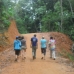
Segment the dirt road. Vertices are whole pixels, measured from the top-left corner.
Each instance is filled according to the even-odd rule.
[[[63,58],[60,58],[57,54],[57,56],[56,60],[53,60],[48,57],[50,57],[49,54],[49,50],[47,49],[46,59],[45,60],[41,60],[40,44],[40,42],[37,50],[37,58],[34,60],[32,60],[32,52],[30,46],[30,38],[34,35],[32,34],[24,34],[26,35],[23,34],[25,37],[27,41],[27,49],[26,56],[26,60],[22,60],[20,56],[20,62],[15,62],[14,60],[15,58],[13,48],[11,48],[11,50],[6,51],[0,54],[0,74],[74,74],[74,68],[67,64],[66,63],[65,61],[67,60]],[[42,35],[37,35],[37,38],[39,38],[39,41]]]

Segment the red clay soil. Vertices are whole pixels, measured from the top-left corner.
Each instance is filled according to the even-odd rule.
[[[9,39],[10,43],[13,43],[13,41],[15,38],[15,37],[20,35],[16,26],[16,24],[14,20],[12,20],[11,23],[10,27],[9,25],[8,34],[8,41]]]
[[[49,41],[51,35],[52,36],[55,38],[56,42],[56,50],[59,52],[67,52],[71,53],[71,47],[73,42],[72,41],[67,35],[57,32],[49,32],[47,33],[37,33],[38,37],[39,41],[40,40],[42,36],[46,36],[44,37],[48,40],[46,41]]]
[[[71,39],[66,35],[58,32],[51,32],[50,35],[51,36],[55,37],[56,43],[56,45],[59,52],[61,50],[63,52],[70,52],[71,54],[71,47],[73,43]]]
[[[41,40],[42,36],[46,36],[44,37],[48,40],[46,41],[49,41],[49,37],[51,36],[55,37],[56,43],[56,48],[57,46],[56,50],[60,52],[64,51],[71,52],[70,48],[71,49],[72,42],[69,37],[61,33],[57,32],[49,32],[47,33],[35,33],[37,34],[38,42],[37,56],[35,60],[32,60],[32,49],[30,47],[30,41],[31,37],[35,34],[34,33],[26,34],[21,34],[25,37],[27,44],[26,59],[27,60],[22,60],[22,59],[21,55],[20,58],[19,62],[16,62],[14,61],[15,57],[14,52],[12,47],[12,49],[5,52],[1,54],[0,55],[1,55],[0,58],[1,58],[0,61],[0,73],[3,74],[74,74],[74,68],[70,67],[71,66],[63,62],[63,61],[67,59],[60,58],[57,56],[56,60],[50,59],[49,50],[47,49],[46,59],[45,60],[41,60],[42,55],[41,57],[40,42],[40,38]],[[16,26],[15,21],[12,21],[8,31],[8,38],[11,44],[13,43],[13,41],[18,34],[19,36],[19,33]],[[60,63],[59,61],[60,59]]]
[[[6,41],[5,42],[7,45],[4,44],[0,46],[0,52],[3,51],[12,45],[15,38],[15,37],[20,35],[16,26],[16,24],[14,20],[12,20],[7,32],[4,33],[6,34],[4,34],[6,38],[2,41]],[[0,33],[0,35],[1,35],[1,34]],[[4,45],[4,46],[3,47],[3,45]]]
[[[22,59],[21,55],[19,61],[20,62],[16,62],[14,61],[15,59],[14,51],[11,49],[11,50],[6,52],[2,54],[0,58],[2,58],[1,69],[0,73],[3,74],[74,74],[74,68],[71,66],[74,66],[74,65],[71,65],[70,67],[70,63],[67,63],[68,59],[62,58],[56,55],[56,60],[54,60],[48,57],[50,57],[50,56],[48,48],[47,50],[45,60],[41,60],[41,56],[42,58],[41,54],[40,43],[38,40],[38,47],[36,55],[36,59],[34,61],[32,58],[32,48],[30,48],[30,41],[31,37],[35,34],[33,33],[31,34],[23,34],[23,35],[25,38],[27,43],[26,58],[27,59]],[[49,34],[51,35],[51,33],[36,33],[37,35],[37,36],[38,39],[39,41],[44,34],[45,38],[49,39]]]

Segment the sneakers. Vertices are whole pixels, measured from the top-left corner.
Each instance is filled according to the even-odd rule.
[[[14,60],[17,61],[17,59]]]
[[[52,58],[51,56],[50,58]]]
[[[26,57],[23,58],[26,59]]]
[[[33,55],[33,60],[36,59],[35,55],[34,57]]]
[[[44,57],[40,58],[43,59],[43,58]]]
[[[52,59],[55,60],[55,59],[56,58]]]

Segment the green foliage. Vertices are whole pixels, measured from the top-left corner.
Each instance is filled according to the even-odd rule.
[[[67,58],[71,61],[74,62],[74,54],[68,52],[64,49],[61,49],[61,52],[59,53],[60,55],[61,56],[65,58]]]
[[[69,53],[67,53],[68,58],[72,61],[74,62],[74,55]]]
[[[6,8],[4,4],[4,1],[2,0],[0,2],[0,11],[1,9],[0,14],[0,31],[1,33],[5,32],[8,28],[10,23],[8,19],[9,19],[8,13],[5,8]]]
[[[41,31],[42,32],[57,31],[61,32],[61,5],[60,0],[18,0],[18,3],[17,0],[0,0],[0,28],[2,28],[5,32],[5,29],[7,29],[9,25],[10,24],[9,19],[13,19],[12,18],[16,20],[18,29],[20,33],[26,33],[30,32],[29,33]],[[62,32],[70,36],[73,41],[74,39],[74,13],[71,11],[74,11],[74,0],[61,0],[63,1],[62,4],[62,11],[63,9],[62,14],[63,12],[62,19],[63,19],[62,22],[62,30],[63,30]]]

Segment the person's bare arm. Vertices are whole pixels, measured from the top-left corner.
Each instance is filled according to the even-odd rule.
[[[31,41],[30,46],[32,49],[32,43]]]

